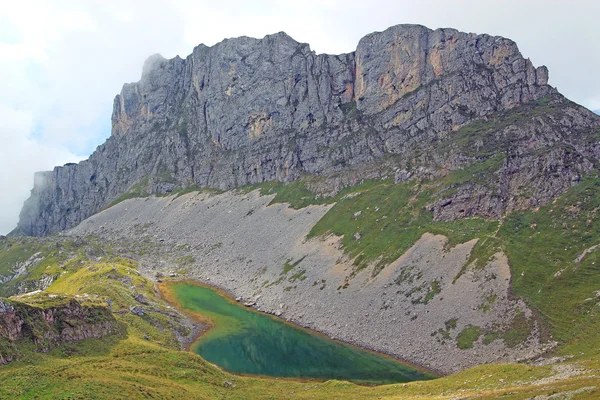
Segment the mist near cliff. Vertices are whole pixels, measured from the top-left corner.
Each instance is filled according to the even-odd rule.
[[[550,70],[550,82],[568,97],[592,109],[600,109],[600,80],[595,78],[600,66],[600,53],[596,38],[600,36],[600,28],[595,20],[600,13],[600,3],[592,1],[525,1],[516,0],[489,2],[470,0],[455,2],[432,0],[419,2],[382,0],[368,2],[351,2],[339,0],[288,2],[270,0],[217,2],[189,1],[168,2],[155,0],[122,2],[78,1],[22,1],[3,6],[0,14],[0,159],[0,235],[15,228],[20,208],[33,186],[33,172],[85,158],[110,135],[112,102],[124,82],[138,81],[144,60],[151,54],[159,53],[169,58],[178,54],[185,58],[198,43],[211,45],[227,37],[247,36],[258,37],[283,30],[299,41],[309,43],[316,52],[339,53],[353,51],[359,39],[372,31],[380,31],[399,23],[417,23],[433,28],[450,27],[465,31],[502,35],[516,41],[525,57],[530,57],[535,65],[547,65]]]

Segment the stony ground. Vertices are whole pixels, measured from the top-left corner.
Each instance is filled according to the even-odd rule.
[[[468,331],[470,325],[484,328],[505,327],[517,312],[521,312],[535,326],[531,312],[521,300],[511,298],[509,288],[511,276],[506,257],[501,253],[496,254],[484,268],[461,273],[476,240],[448,248],[446,237],[426,233],[402,256],[373,278],[370,267],[354,274],[351,260],[347,259],[340,247],[340,238],[332,236],[309,240],[305,239],[312,226],[328,211],[330,206],[315,206],[294,210],[283,204],[268,205],[273,196],[262,196],[255,191],[250,193],[231,192],[215,195],[197,192],[178,197],[154,197],[128,200],[91,217],[65,234],[70,235],[97,235],[120,244],[124,252],[131,252],[140,262],[142,272],[158,280],[163,275],[184,276],[225,289],[234,297],[259,309],[322,332],[332,337],[396,356],[407,361],[444,373],[454,372],[480,363],[513,361],[531,358],[541,353],[543,348],[535,328],[525,344],[509,348],[500,338],[484,345],[482,336],[474,342],[472,348],[459,348],[457,341],[459,333]]]

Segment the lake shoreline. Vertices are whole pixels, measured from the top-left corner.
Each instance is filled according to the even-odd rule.
[[[445,376],[445,374],[423,366],[406,361],[393,355],[371,349],[367,347],[338,339],[331,338],[326,334],[302,325],[296,322],[292,322],[283,318],[268,312],[260,311],[251,306],[245,305],[235,300],[232,293],[222,288],[194,280],[185,279],[183,280],[167,280],[157,283],[157,287],[161,295],[165,300],[179,311],[191,318],[194,323],[200,325],[199,329],[187,338],[182,343],[187,351],[193,352],[192,347],[201,340],[202,337],[215,326],[215,322],[205,315],[185,308],[178,302],[177,297],[170,286],[174,284],[188,284],[212,290],[227,301],[232,304],[263,316],[271,318],[293,328],[302,330],[309,333],[358,350],[363,351],[391,360],[404,366],[419,372],[433,379]],[[211,363],[220,369],[240,376],[261,377],[269,379],[287,379],[304,382],[311,381],[326,381],[331,379],[280,377],[267,375],[238,373],[230,371],[215,364]],[[364,385],[378,385],[380,384],[366,382],[362,383],[358,382],[353,383]]]

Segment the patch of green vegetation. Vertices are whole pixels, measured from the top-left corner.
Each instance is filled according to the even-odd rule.
[[[223,244],[222,242],[218,242],[210,247],[206,252],[207,255],[213,251],[217,250],[221,248]]]
[[[23,263],[26,261],[38,251],[36,248],[36,244],[24,238],[20,238],[11,238],[3,240],[0,244],[0,275],[7,275],[12,271],[16,264]]]
[[[307,183],[306,179],[319,179],[315,177],[306,178],[286,184],[279,182],[267,182],[259,184],[250,185],[237,189],[239,192],[248,193],[254,190],[260,190],[261,195],[269,195],[274,194],[275,196],[269,205],[279,203],[289,203],[292,208],[298,209],[306,207],[310,205],[319,204],[327,204],[335,201],[334,198],[327,198],[318,196],[305,187]]]
[[[497,299],[497,295],[493,293],[485,296],[483,301],[481,305],[480,303],[479,309],[480,309],[485,313],[489,312],[491,310]]]
[[[534,327],[533,320],[526,317],[524,313],[520,310],[518,310],[510,324],[509,328],[504,332],[501,336],[506,346],[511,348],[516,346],[524,342],[529,336],[531,332]]]
[[[440,344],[444,345],[446,342],[451,340],[451,331],[455,329],[457,325],[457,318],[453,318],[445,322],[445,328],[440,328],[436,331],[432,332],[431,336],[437,336],[437,339]]]
[[[471,325],[467,325],[457,336],[457,344],[458,348],[463,350],[472,348],[474,343],[478,340],[482,333],[482,329],[480,327]]]
[[[593,300],[600,285],[600,252],[594,249],[582,257],[587,250],[600,243],[600,178],[587,177],[569,191],[551,203],[537,210],[515,212],[507,217],[498,234],[511,265],[513,294],[524,298],[538,311],[545,333],[566,346],[562,351],[568,352],[571,348],[586,349],[585,354],[595,348],[600,341],[600,311]]]
[[[306,256],[304,256],[302,257],[296,261],[291,263],[292,259],[288,259],[285,263],[283,267],[282,275],[286,274],[296,267],[297,266],[304,260]]]
[[[400,274],[394,280],[395,285],[400,285],[404,283],[413,284],[415,280],[420,280],[422,277],[422,271],[420,270],[414,273],[415,267],[410,265],[408,265],[403,267]]]
[[[433,221],[433,213],[426,208],[435,192],[434,188],[414,182],[395,183],[388,181],[375,181],[356,188],[352,195],[340,198],[324,217],[313,227],[308,236],[309,238],[326,235],[330,233],[343,237],[343,250],[352,257],[357,271],[365,268],[376,261],[372,274],[376,275],[386,266],[403,254],[409,248],[425,233],[441,234],[448,237],[450,246],[490,234],[494,231],[496,223],[478,218],[470,218],[449,223]],[[354,235],[357,232],[361,234],[360,240],[355,240]],[[359,211],[361,216],[354,217]]]
[[[501,332],[497,331],[488,331],[484,333],[484,336],[482,342],[485,346],[490,344],[501,337]]]
[[[288,278],[288,281],[292,283],[296,281],[297,280],[303,281],[307,278],[305,274],[306,270],[302,270],[294,274]]]
[[[339,107],[345,117],[349,119],[355,119],[359,114],[360,113],[357,107],[356,101],[352,100],[352,101],[345,103],[339,105]]]
[[[23,237],[11,237],[4,239],[0,245],[0,267],[4,269],[6,276],[11,276],[19,266],[19,275],[0,286],[0,295],[5,297],[13,295],[21,291],[30,291],[38,288],[40,280],[45,279],[51,281],[60,275],[72,269],[87,252],[97,256],[109,254],[105,250],[100,248],[96,242],[98,238],[90,237],[77,243],[70,239],[53,237],[44,239],[41,243],[38,239]]]
[[[106,206],[106,209],[111,207],[124,201],[129,199],[136,198],[145,197],[150,195],[150,186],[148,177],[144,177],[141,181],[134,185],[129,188],[126,192],[122,194],[117,197]]]
[[[516,310],[515,314],[509,325],[505,327],[499,327],[497,326],[490,329],[486,329],[483,333],[484,337],[482,342],[487,345],[498,339],[502,339],[504,343],[507,347],[512,348],[526,341],[534,328],[534,318],[527,318],[522,310]]]
[[[441,292],[441,286],[439,280],[435,280],[431,282],[429,289],[423,301],[424,304],[428,304],[428,302],[432,300],[435,296]]]
[[[475,120],[459,129],[439,144],[436,149],[440,153],[459,150],[462,154],[480,159],[499,156],[503,156],[514,144],[514,139],[509,132],[503,130],[512,125],[520,126],[530,122],[536,118],[542,118],[548,120],[551,116],[561,112],[565,105],[553,96],[546,96],[534,102],[501,112],[485,118]]]
[[[270,286],[278,285],[284,281],[286,277],[285,274],[282,274],[277,280],[272,282],[265,285],[265,288],[272,287]]]
[[[182,196],[190,193],[197,192],[206,194],[211,195],[216,195],[221,194],[224,192],[218,189],[206,187],[202,187],[198,185],[194,184],[186,187],[182,189],[175,190],[167,194],[167,196],[175,196],[176,199]]]
[[[453,318],[451,319],[446,321],[445,324],[446,329],[451,330],[451,329],[455,329],[457,327],[457,323],[458,319],[457,318]]]
[[[176,258],[176,264],[182,267],[188,266],[193,264],[197,261],[196,260],[193,256],[188,255],[184,256],[180,256]]]
[[[165,183],[173,183],[173,184],[177,183],[176,179],[173,177],[171,169],[167,167],[162,167],[156,178],[157,183],[158,182]]]

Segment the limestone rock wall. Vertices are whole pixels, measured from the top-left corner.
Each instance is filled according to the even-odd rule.
[[[419,25],[399,25],[361,38],[355,52],[338,55],[316,54],[307,44],[299,43],[282,32],[259,39],[244,37],[225,40],[211,47],[198,45],[186,59],[178,57],[168,60],[156,55],[147,59],[140,82],[125,84],[114,102],[111,137],[85,161],[36,174],[34,188],[21,213],[17,233],[40,236],[69,228],[102,209],[121,194],[133,188],[152,193],[166,193],[192,184],[224,189],[270,180],[289,181],[296,179],[303,173],[334,176],[353,170],[353,180],[361,179],[364,167],[380,162],[390,154],[407,161],[471,121],[557,94],[548,84],[548,70],[544,67],[536,67],[521,55],[515,43],[505,38],[461,32],[451,29],[431,30]],[[431,168],[439,168],[448,161],[442,157]]]

